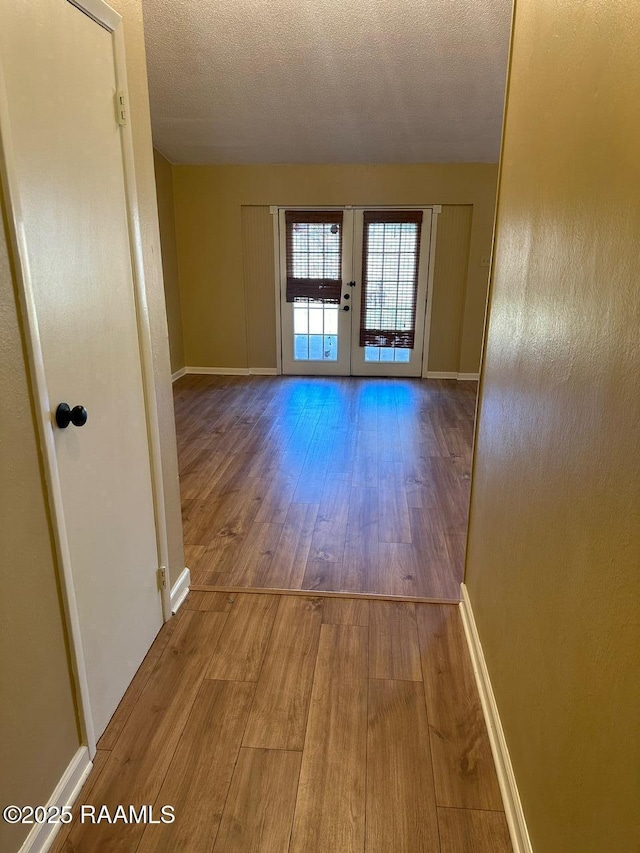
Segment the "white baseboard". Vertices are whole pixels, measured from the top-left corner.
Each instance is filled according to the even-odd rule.
[[[86,745],[78,749],[47,802],[47,807],[55,807],[72,806],[78,796],[83,785],[93,766]],[[29,834],[20,848],[19,853],[45,853],[50,849],[57,834],[63,824],[34,824]]]
[[[170,594],[171,606],[171,611],[174,615],[183,603],[189,591],[190,582],[191,582],[189,569],[185,568],[182,572],[174,585],[172,586]]]
[[[478,380],[480,374],[476,373],[462,373],[446,371],[427,371],[426,378],[431,379],[448,379],[463,381],[474,380]]]
[[[466,586],[463,582],[461,586],[462,599],[460,607],[463,624],[489,737],[514,853],[533,853],[525,818],[510,757],[500,717]]]
[[[237,375],[241,376],[258,375],[278,375],[277,368],[252,367],[246,368],[218,367],[208,367],[188,366],[184,369],[184,373],[190,374],[211,375]]]
[[[426,378],[431,379],[458,379],[458,372],[440,371],[427,371]]]
[[[458,373],[457,378],[460,381],[479,381],[479,373],[475,373]]]
[[[209,375],[230,375],[249,376],[249,368],[216,367],[208,367],[188,366],[184,369],[187,374]]]
[[[179,379],[184,376],[187,372],[187,367],[183,367],[173,373],[171,378],[173,383]]]

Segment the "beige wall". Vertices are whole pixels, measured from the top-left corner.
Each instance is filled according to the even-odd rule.
[[[640,382],[640,285],[639,122],[637,81],[640,77],[640,18],[636,0],[560,0],[554,3],[517,0],[498,210],[492,291],[473,480],[466,579],[536,853],[636,853],[640,847],[638,815],[640,735],[640,639],[638,602],[640,598]]]
[[[450,165],[306,166],[173,166],[176,233],[183,317],[185,359],[189,366],[228,367],[275,367],[275,316],[272,254],[260,264],[247,255],[248,242],[254,233],[267,251],[264,208],[270,205],[328,205],[440,204],[472,210],[442,212],[443,241],[434,296],[438,320],[448,322],[446,328],[432,326],[429,370],[471,372],[478,371],[487,287],[487,272],[480,259],[490,253],[495,200],[496,166],[483,164]],[[266,310],[260,317],[255,301]],[[457,347],[451,346],[451,336],[458,341]],[[262,212],[244,210],[261,206]],[[255,325],[258,320],[264,325],[258,331]],[[458,256],[468,247],[467,257]],[[460,313],[452,317],[453,307]]]
[[[185,366],[182,324],[182,316],[180,300],[175,233],[172,165],[154,148],[154,163],[161,247],[162,262],[169,342],[171,370],[173,374]]]
[[[5,404],[0,415],[0,583],[0,710],[0,805],[45,803],[80,744],[53,542],[44,489],[43,475],[29,387],[21,325],[7,251],[6,222],[0,222],[0,395]],[[30,827],[12,826],[0,820],[0,850],[17,850]]]

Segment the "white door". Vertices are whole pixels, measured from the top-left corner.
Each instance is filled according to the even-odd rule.
[[[354,264],[356,285],[354,289],[352,330],[351,371],[353,375],[418,377],[422,375],[424,335],[427,303],[427,290],[431,243],[432,210],[428,208],[421,210],[358,210],[355,215],[354,244]]]
[[[0,55],[9,115],[3,116],[3,143],[13,150],[15,186],[21,206],[26,251],[42,353],[69,550],[88,683],[89,711],[96,737],[101,734],[162,623],[161,599],[157,586],[157,548],[147,432],[126,203],[121,135],[115,116],[116,84],[113,35],[66,0],[32,0],[28,3],[3,3],[0,8]],[[89,418],[84,426],[57,427],[54,416],[58,403],[85,406]]]
[[[280,291],[283,374],[349,375],[351,362],[351,289],[348,284],[352,277],[353,245],[353,212],[348,210],[306,211],[302,210],[288,211],[280,210],[279,215],[280,257]],[[325,283],[331,293],[321,298],[320,290]],[[318,287],[314,293],[314,281]]]
[[[400,210],[382,209],[313,210],[279,211],[280,257],[280,294],[283,374],[398,376],[422,376],[429,274],[432,257],[432,209]],[[339,280],[342,289],[332,287]]]

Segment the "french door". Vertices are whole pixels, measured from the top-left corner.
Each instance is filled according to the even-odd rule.
[[[422,370],[429,274],[431,260],[433,212],[431,208],[399,210],[350,208],[330,210],[279,210],[280,256],[280,298],[283,374],[324,375],[421,376]]]

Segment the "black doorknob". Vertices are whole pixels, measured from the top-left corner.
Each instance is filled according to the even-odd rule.
[[[83,426],[87,421],[88,415],[86,409],[81,405],[75,405],[72,410],[67,403],[60,403],[56,410],[55,417],[56,423],[59,428],[64,429],[68,427],[70,423],[77,427]]]
[[[348,311],[350,310],[350,306],[349,305],[345,305],[342,310],[344,311]]]

